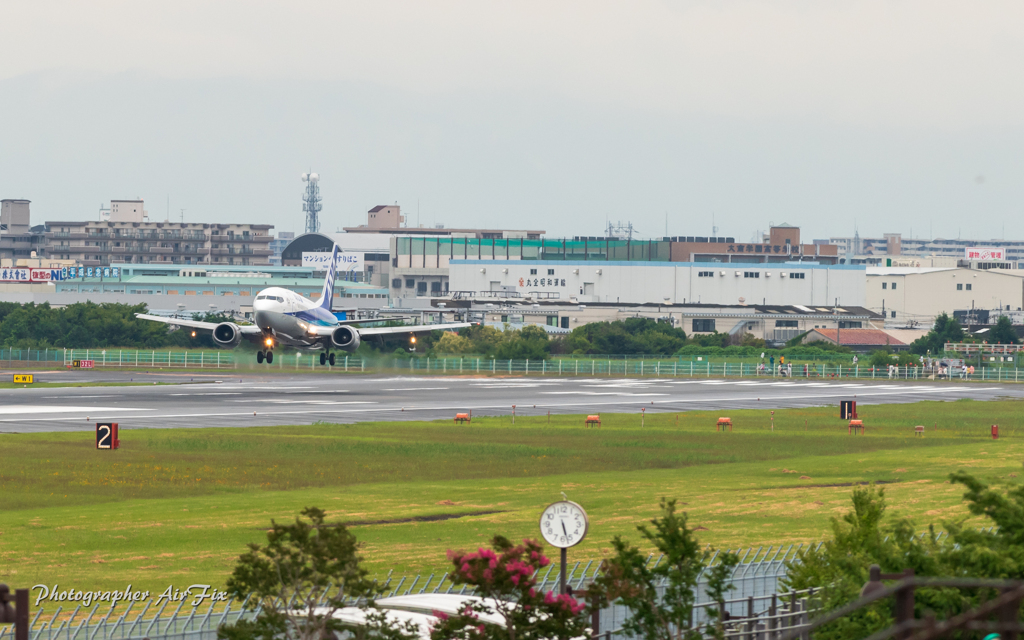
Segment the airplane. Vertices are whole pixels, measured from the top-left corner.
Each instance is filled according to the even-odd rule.
[[[447,330],[472,326],[476,323],[462,322],[428,325],[360,328],[354,325],[382,320],[339,320],[331,311],[333,296],[336,262],[339,248],[335,243],[319,303],[309,300],[290,290],[278,287],[271,287],[258,292],[253,303],[255,325],[240,326],[232,322],[214,323],[142,314],[135,314],[138,318],[212,333],[212,339],[219,347],[236,348],[243,338],[261,347],[256,357],[258,363],[273,363],[273,347],[281,345],[304,350],[321,350],[320,363],[334,365],[336,357],[331,348],[352,352],[356,350],[364,338],[374,336],[423,333],[441,329]]]

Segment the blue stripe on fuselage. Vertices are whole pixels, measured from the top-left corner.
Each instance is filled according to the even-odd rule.
[[[321,307],[316,307],[309,309],[285,314],[315,325],[324,326],[334,326],[338,324],[338,321],[334,314]]]

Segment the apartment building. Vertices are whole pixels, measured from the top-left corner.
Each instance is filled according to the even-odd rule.
[[[50,257],[75,261],[82,266],[101,266],[118,263],[143,264],[149,263],[227,265],[270,265],[270,258],[274,253],[269,244],[274,239],[270,232],[274,225],[152,222],[139,220],[114,220],[113,214],[108,221],[54,221],[46,223],[45,239],[45,252]]]

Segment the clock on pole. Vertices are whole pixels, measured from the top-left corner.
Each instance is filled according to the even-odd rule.
[[[566,499],[551,504],[545,508],[540,517],[540,528],[543,539],[551,545],[560,549],[560,590],[562,594],[566,593],[566,577],[567,549],[577,544],[583,540],[588,532],[589,522],[586,512],[579,504]]]

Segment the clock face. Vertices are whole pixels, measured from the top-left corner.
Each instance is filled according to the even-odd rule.
[[[570,501],[560,501],[550,505],[543,511],[540,521],[541,534],[545,541],[555,547],[566,548],[576,545],[585,537],[588,529],[588,519],[586,513],[580,505]]]

